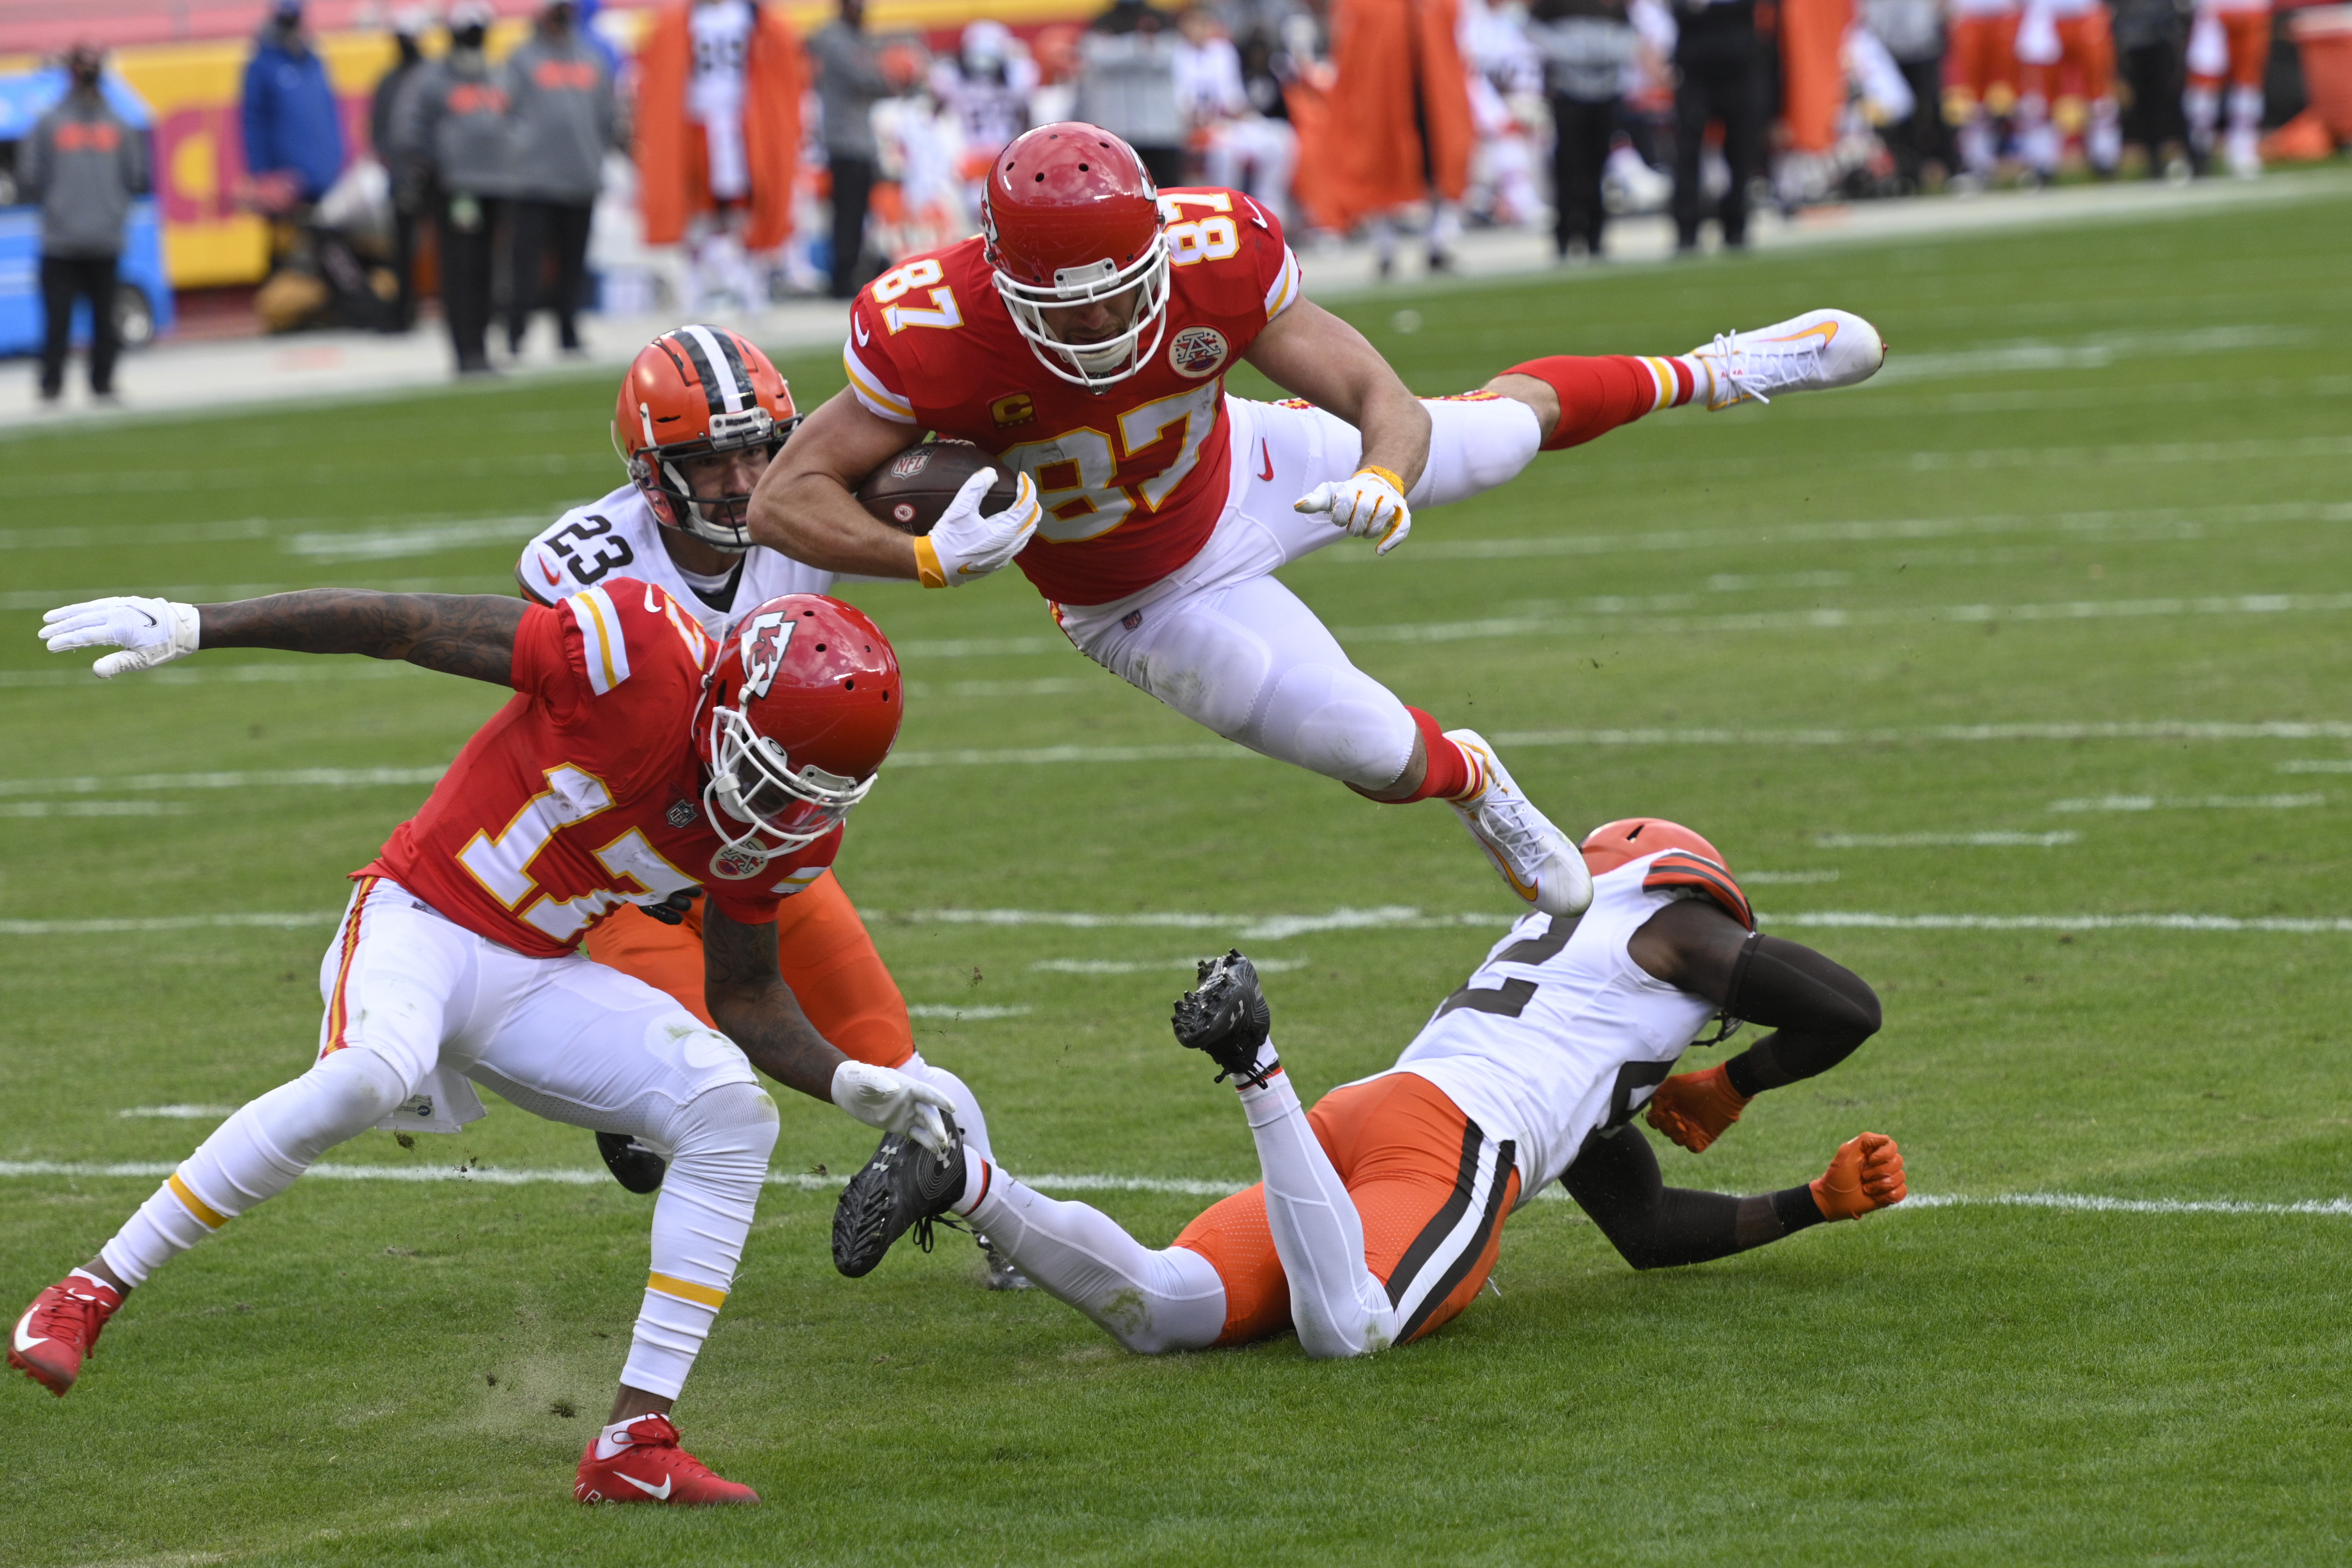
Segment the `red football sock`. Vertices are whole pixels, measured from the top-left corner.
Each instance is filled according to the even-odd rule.
[[[1542,450],[1556,450],[1587,442],[1659,408],[1676,406],[1690,400],[1701,383],[1686,357],[1551,356],[1512,366],[1505,374],[1529,375],[1544,381],[1557,392],[1562,406],[1559,423],[1542,444]]]
[[[1420,732],[1426,755],[1424,780],[1408,800],[1416,801],[1431,798],[1454,799],[1468,792],[1483,775],[1459,745],[1445,737],[1437,720],[1427,712],[1408,705],[1408,710]]]

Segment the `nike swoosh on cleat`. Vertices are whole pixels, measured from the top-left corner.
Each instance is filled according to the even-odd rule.
[[[26,1332],[30,1319],[38,1307],[37,1302],[35,1307],[29,1308],[15,1326],[13,1338],[15,1349],[20,1353],[28,1352],[39,1344],[48,1342],[47,1337],[33,1337]]]
[[[667,1500],[672,1491],[671,1479],[667,1473],[659,1489],[624,1472],[613,1472],[617,1479],[637,1488],[646,1495],[657,1500]]]
[[[1828,346],[1833,340],[1839,330],[1839,323],[1833,321],[1822,322],[1801,331],[1778,340],[1770,340],[1777,342],[1791,342],[1820,333],[1824,347]]]

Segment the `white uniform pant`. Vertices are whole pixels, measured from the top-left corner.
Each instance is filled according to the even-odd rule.
[[[671,1162],[653,1213],[651,1272],[623,1383],[674,1398],[732,1282],[778,1131],[777,1110],[738,1047],[650,985],[582,957],[530,958],[450,922],[387,879],[361,880],[320,970],[325,1009],[320,1059],[308,1074],[242,1107],[190,1157],[108,1248],[106,1260],[134,1285],[172,1254],[290,1184],[327,1149],[429,1096],[444,1112],[458,1073],[539,1115],[583,1128],[631,1133]]]
[[[1056,619],[1074,643],[1097,662],[1212,731],[1253,750],[1370,791],[1394,784],[1411,760],[1417,730],[1402,701],[1356,667],[1310,609],[1270,574],[1346,536],[1324,515],[1297,513],[1292,503],[1317,485],[1346,479],[1361,465],[1361,437],[1352,426],[1318,408],[1227,398],[1233,464],[1227,507],[1210,540],[1192,560],[1150,588],[1104,605],[1055,605]],[[1433,420],[1429,463],[1407,498],[1416,512],[1479,493],[1516,477],[1538,451],[1543,433],[1532,408],[1514,399],[1475,395],[1465,398],[1423,400]]]

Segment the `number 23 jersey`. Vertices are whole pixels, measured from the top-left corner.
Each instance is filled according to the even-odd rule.
[[[688,579],[671,559],[647,500],[632,483],[590,504],[571,510],[526,545],[517,566],[517,578],[530,597],[549,605],[623,575],[658,584],[715,639],[721,639],[735,618],[773,597],[793,593],[829,594],[835,575],[761,546],[745,552],[732,578],[714,591]]]
[[[1016,563],[1048,600],[1073,605],[1108,604],[1150,586],[1198,553],[1222,517],[1233,484],[1223,377],[1269,322],[1300,298],[1299,268],[1276,220],[1244,195],[1228,189],[1163,191],[1171,259],[1168,311],[1158,348],[1135,374],[1096,395],[1046,370],[1012,322],[977,237],[906,262],[877,278],[856,300],[844,358],[852,393],[869,414],[976,444],[1035,480],[1045,516]]]
[[[354,876],[387,876],[457,924],[532,958],[571,954],[591,926],[625,902],[650,903],[698,886],[732,920],[751,925],[775,921],[781,899],[832,863],[842,830],[764,865],[724,856],[701,805],[702,772],[693,726],[715,642],[661,587],[623,576],[580,593],[554,607],[529,607],[516,634],[511,681],[518,694],[468,742],[416,816],[395,829],[377,858]]]

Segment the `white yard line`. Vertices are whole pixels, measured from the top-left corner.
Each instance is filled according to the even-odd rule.
[[[32,780],[0,780],[0,796],[54,794],[89,794],[102,791],[151,792],[157,791],[247,789],[268,787],[361,787],[432,785],[446,773],[446,764],[404,768],[256,770],[104,776],[86,775]]]
[[[2066,830],[2040,833],[2006,831],[1959,832],[1923,832],[1879,835],[1857,834],[1832,834],[1818,836],[1813,841],[1819,848],[1999,847],[2053,847],[2079,842],[2081,833]],[[1743,881],[1755,881],[1753,875],[1741,877]]]
[[[1034,961],[1026,967],[1032,972],[1087,975],[1117,975],[1176,972],[1192,974],[1200,962],[1198,956],[1136,961],[1063,958]],[[1307,967],[1313,960],[1304,957],[1282,958],[1260,958],[1253,955],[1253,965],[1261,973],[1286,973]]]
[[[985,1021],[1025,1016],[1034,1010],[1027,1005],[962,1005],[948,1004],[914,1004],[908,1006],[908,1015],[913,1018],[961,1021]]]
[[[2049,811],[2064,813],[2109,812],[2144,812],[2160,810],[2299,809],[2325,805],[2329,798],[2324,794],[2280,794],[2248,796],[2214,795],[2186,797],[2112,795],[2107,796],[2062,799],[2050,803]]]
[[[2352,758],[2301,760],[2283,762],[2275,764],[2275,771],[2284,773],[2352,773]]]
[[[1499,929],[1519,918],[1505,910],[1434,913],[1406,906],[1364,908],[1345,907],[1319,913],[1237,914],[1168,911],[1055,911],[1002,909],[858,911],[868,925],[960,925],[1092,930],[1212,930],[1243,941],[1270,942],[1331,931]],[[1832,910],[1782,913],[1758,911],[1759,922],[1796,927],[1854,927],[1901,930],[2137,930],[2303,934],[2352,934],[2352,917],[2249,917],[2193,913],[2095,914],[1895,913]],[[73,935],[217,929],[297,929],[329,926],[342,917],[340,909],[300,913],[227,913],[155,917],[0,921],[0,936]]]
[[[61,802],[39,801],[17,801],[0,805],[0,818],[94,817],[152,816],[184,814],[187,808],[180,803],[148,800],[79,800]]]
[[[2024,1208],[2069,1213],[2257,1216],[2352,1216],[2352,1198],[2309,1199],[2282,1203],[2216,1199],[2134,1199],[2089,1194],[2031,1193],[2004,1194],[1914,1194],[1895,1211],[1967,1207]],[[330,1163],[312,1165],[306,1175],[320,1179],[419,1184],[468,1183],[498,1186],[548,1184],[599,1188],[613,1179],[606,1172],[583,1168],[347,1164]],[[1248,1184],[1240,1181],[1093,1173],[1013,1174],[1025,1184],[1047,1193],[1133,1192],[1215,1198],[1239,1192]],[[21,1161],[0,1163],[0,1178],[162,1179],[177,1168],[171,1163]],[[771,1171],[765,1181],[769,1186],[814,1193],[832,1193],[845,1184],[846,1176]],[[1567,1201],[1567,1194],[1555,1184],[1536,1194],[1538,1201]]]

